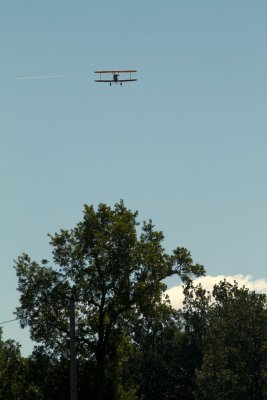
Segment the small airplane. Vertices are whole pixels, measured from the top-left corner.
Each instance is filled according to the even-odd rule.
[[[131,77],[131,74],[137,72],[137,70],[99,70],[94,72],[100,74],[100,79],[95,80],[95,82],[98,82],[109,83],[110,86],[115,83],[116,84],[120,83],[118,84],[122,85],[123,82],[130,82],[137,81],[137,79]],[[112,78],[110,79],[101,79],[101,75],[103,74],[112,74]],[[119,78],[120,74],[124,74],[122,73],[127,73],[129,74],[129,78],[127,79],[121,79]]]

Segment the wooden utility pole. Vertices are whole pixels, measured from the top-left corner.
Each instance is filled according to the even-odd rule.
[[[70,400],[77,400],[77,383],[76,364],[76,353],[75,332],[75,301],[73,296],[72,295],[69,302],[70,318]]]

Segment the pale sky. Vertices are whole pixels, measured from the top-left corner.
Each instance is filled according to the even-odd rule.
[[[47,234],[56,232],[61,228],[71,228],[82,218],[83,204],[107,203],[111,206],[122,198],[131,210],[139,210],[140,221],[151,218],[157,229],[164,231],[166,251],[170,252],[175,246],[184,246],[191,251],[194,261],[205,265],[208,276],[251,275],[251,280],[266,279],[267,233],[267,156],[266,114],[267,96],[267,3],[263,0],[218,0],[113,1],[21,0],[2,0],[0,18],[1,71],[0,126],[0,174],[2,186],[0,214],[1,282],[0,322],[12,318],[14,309],[18,305],[17,282],[12,261],[25,251],[34,259],[51,258]],[[138,69],[136,83],[111,87],[95,83],[94,70],[111,69]],[[30,347],[27,331],[21,331],[16,322],[4,326],[5,338],[11,337],[22,343],[25,355]],[[61,75],[66,77],[46,79],[16,80],[19,76]],[[170,287],[180,283],[172,279],[167,281]]]

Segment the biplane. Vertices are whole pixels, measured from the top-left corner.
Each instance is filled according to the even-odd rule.
[[[137,81],[137,79],[136,78],[132,78],[131,74],[137,72],[137,70],[98,70],[100,71],[95,71],[95,73],[100,74],[100,79],[95,80],[95,82],[98,82],[109,83],[110,87],[113,84],[118,84],[122,85],[122,83],[126,82],[130,82]],[[102,74],[112,74],[112,78],[108,79],[102,79]],[[121,79],[120,76],[120,74],[125,74],[123,73],[129,74],[129,78],[125,79]]]

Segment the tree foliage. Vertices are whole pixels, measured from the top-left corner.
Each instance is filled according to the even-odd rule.
[[[116,378],[119,364],[118,355],[122,339],[126,337],[129,324],[137,315],[144,315],[151,310],[161,306],[163,293],[166,287],[164,279],[175,274],[187,285],[193,276],[198,276],[204,273],[204,269],[201,265],[193,264],[189,251],[184,248],[177,248],[168,256],[163,247],[164,233],[155,229],[151,221],[145,222],[140,226],[137,217],[138,213],[127,209],[122,200],[112,208],[101,203],[96,211],[92,206],[85,206],[83,220],[70,230],[64,230],[49,236],[53,251],[53,266],[45,259],[39,263],[32,261],[28,255],[24,254],[19,257],[16,263],[16,268],[18,279],[18,289],[21,295],[19,312],[24,314],[27,319],[33,339],[52,351],[54,355],[67,354],[69,336],[68,319],[68,299],[72,293],[76,299],[77,340],[78,358],[95,364],[94,386],[98,391],[96,398],[113,398],[120,383]]]
[[[0,328],[0,400],[8,399],[9,400],[44,400],[39,386],[27,380],[27,359],[25,359],[21,356],[20,345],[13,340],[2,341],[2,331]]]
[[[203,350],[203,363],[197,374],[198,388],[198,398],[212,400],[223,399],[253,399],[261,400],[266,399],[267,394],[266,387],[267,359],[267,327],[266,296],[249,291],[246,287],[239,288],[237,283],[233,284],[224,281],[214,287],[213,292],[214,302],[209,311],[207,328]]]
[[[21,254],[16,263],[20,301],[17,314],[26,318],[32,337],[38,344],[29,358],[21,358],[19,345],[12,341],[3,342],[0,337],[0,399],[63,400],[69,396],[69,298],[74,295],[76,303],[76,337],[79,399],[118,400],[262,400],[267,398],[267,306],[266,295],[258,294],[238,285],[223,281],[214,286],[212,294],[208,292],[200,285],[194,287],[192,279],[204,273],[204,267],[193,263],[190,253],[187,249],[178,247],[170,254],[166,253],[163,246],[164,237],[162,231],[157,231],[151,221],[139,224],[137,213],[127,209],[122,201],[112,208],[101,203],[96,210],[91,206],[85,206],[83,220],[72,229],[49,235],[52,248],[52,263],[43,258],[40,262],[32,261],[28,254]],[[165,277],[176,276],[184,285],[184,304],[182,310],[174,310],[164,292],[166,288]]]

